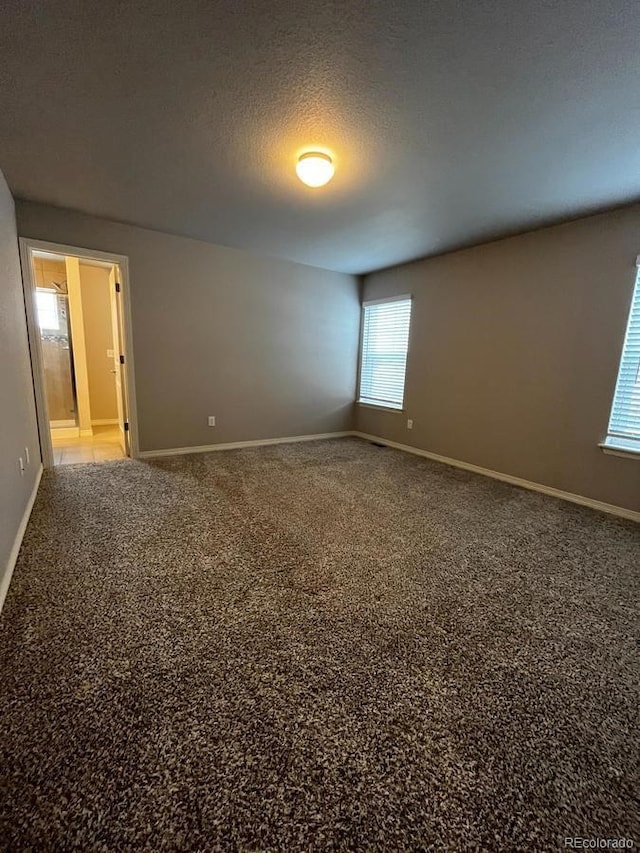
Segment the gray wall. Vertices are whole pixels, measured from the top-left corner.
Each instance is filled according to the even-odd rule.
[[[356,423],[359,430],[470,463],[627,508],[640,510],[640,460],[604,455],[597,445],[605,436],[636,271],[635,259],[640,250],[640,208],[636,206],[466,250],[393,268],[366,276],[363,291],[366,300],[411,292],[414,298],[404,413],[357,408]],[[414,420],[413,431],[406,430],[407,417]]]
[[[41,463],[30,366],[20,265],[18,250],[13,200],[0,171],[0,411],[2,415],[0,425],[0,585],[7,569],[9,557]],[[22,476],[19,471],[18,458],[25,457],[25,447],[29,448],[30,462]]]
[[[141,450],[150,450],[338,431],[352,428],[355,389],[359,315],[358,281],[355,277],[94,218],[70,211],[26,202],[16,203],[20,235],[128,255],[130,266],[136,384]],[[217,416],[216,428],[206,427],[209,414]]]

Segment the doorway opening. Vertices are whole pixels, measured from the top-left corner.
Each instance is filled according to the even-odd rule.
[[[126,258],[24,239],[21,243],[27,315],[43,462],[46,466],[102,462],[136,455],[131,376],[130,335],[126,297]]]

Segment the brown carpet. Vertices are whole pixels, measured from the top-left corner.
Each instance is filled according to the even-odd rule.
[[[565,836],[628,837],[640,843],[638,594],[640,583],[640,526],[355,439],[347,439],[137,462],[65,467],[44,477],[0,623],[0,837],[2,850],[163,851],[194,850],[550,850],[563,848]]]

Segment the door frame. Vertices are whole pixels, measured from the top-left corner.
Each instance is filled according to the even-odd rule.
[[[46,251],[86,260],[97,260],[117,265],[120,271],[121,299],[122,310],[120,320],[124,335],[120,345],[125,359],[123,375],[124,383],[123,391],[129,429],[129,449],[131,458],[139,458],[138,426],[134,367],[128,256],[24,237],[19,237],[19,243],[26,317],[39,434],[43,466],[48,469],[54,466],[54,460],[44,382],[44,363],[40,336],[37,322],[35,302],[36,287],[30,255],[34,251]]]

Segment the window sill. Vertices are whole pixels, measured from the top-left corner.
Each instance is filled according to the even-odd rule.
[[[598,445],[605,454],[617,456],[629,459],[632,458],[640,461],[640,446],[634,447],[630,444],[612,444],[610,440],[608,440]]]
[[[390,412],[395,413],[403,413],[404,409],[391,406],[387,406],[367,403],[360,401],[356,401],[357,405],[363,408],[372,409],[378,411]]]

